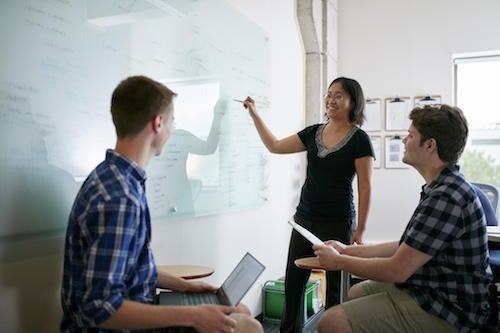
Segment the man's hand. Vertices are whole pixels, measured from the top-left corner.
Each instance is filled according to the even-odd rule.
[[[324,244],[318,245],[313,245],[314,254],[318,257],[320,265],[330,271],[342,270],[338,265],[337,259],[342,255],[339,252],[334,246],[338,246],[337,242],[329,241]]]
[[[186,287],[185,291],[190,292],[200,293],[203,292],[210,292],[215,293],[218,289],[218,287],[214,286],[202,281],[189,281],[189,282]]]
[[[229,333],[233,332],[236,325],[236,321],[228,315],[232,313],[236,308],[228,306],[212,305],[200,305],[196,306],[197,312],[196,310],[197,315],[193,319],[193,327],[197,332],[201,333],[205,333],[220,332]]]
[[[331,240],[327,240],[329,241],[324,242],[324,244],[332,247],[337,250],[340,254],[343,254],[348,245],[345,244],[339,241]]]

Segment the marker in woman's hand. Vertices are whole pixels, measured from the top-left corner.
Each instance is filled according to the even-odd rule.
[[[244,103],[244,101],[242,100],[236,99],[234,99],[232,100],[240,103]]]

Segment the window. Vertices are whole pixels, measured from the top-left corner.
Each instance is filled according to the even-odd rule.
[[[470,181],[488,183],[500,187],[500,51],[486,54],[476,54],[458,55],[453,57],[454,71],[454,94],[455,104],[463,110],[469,124],[469,140],[460,162],[461,170]]]

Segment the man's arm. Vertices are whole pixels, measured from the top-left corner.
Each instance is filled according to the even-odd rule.
[[[358,245],[360,244],[346,245],[337,241],[326,241],[325,244],[334,247],[339,253],[352,256],[368,258],[375,257],[389,257],[395,254],[399,246],[398,242],[396,241],[374,244],[368,244]]]
[[[388,257],[363,257],[368,254],[361,249],[357,249],[362,256],[355,256],[344,253],[351,251],[356,251],[354,246],[348,247],[343,254],[339,253],[336,249],[331,246],[326,245],[314,245],[315,255],[319,257],[320,264],[330,270],[343,270],[358,276],[380,281],[391,282],[404,282],[421,267],[432,258],[431,256],[412,248],[404,243],[397,248],[394,254]],[[380,250],[380,254],[384,254],[384,248],[371,247]]]
[[[169,327],[192,327],[201,332],[212,332],[223,327],[234,328],[236,325],[236,321],[227,315],[233,312],[235,308],[228,306],[211,305],[189,306],[160,306],[136,302],[128,300],[124,300],[122,304],[114,314],[97,326],[108,329],[139,329]]]
[[[167,327],[192,327],[201,332],[211,332],[223,327],[233,328],[238,324],[229,314],[242,311],[238,308],[228,306],[212,305],[186,306],[160,306],[136,302],[125,299],[116,312],[98,326],[102,328],[111,329],[119,329],[123,328],[134,329],[156,328]],[[159,272],[158,281],[158,287],[178,291],[201,292],[215,292],[218,288],[202,281],[189,281],[165,272]]]

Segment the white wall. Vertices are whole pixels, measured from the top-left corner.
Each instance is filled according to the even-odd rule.
[[[216,273],[207,280],[215,284],[220,284],[244,253],[248,250],[264,263],[267,268],[260,280],[243,301],[249,305],[254,315],[261,313],[261,287],[266,280],[278,278],[284,274],[290,228],[286,221],[295,209],[302,179],[302,154],[291,156],[270,156],[270,188],[268,204],[246,211],[173,222],[157,221],[153,224],[153,248],[158,264],[201,264],[215,267]],[[0,243],[0,257],[11,259],[0,264],[0,332],[57,332],[61,314],[59,296],[63,245],[61,239],[28,243]],[[239,9],[269,34],[271,47],[271,113],[267,123],[277,136],[284,136],[295,132],[303,127],[304,85],[304,61],[295,16],[295,3],[288,0],[252,0],[229,0],[230,4]]]
[[[414,96],[429,94],[441,94],[443,103],[452,103],[452,54],[458,53],[496,50],[500,50],[500,21],[498,17],[500,10],[500,0],[377,0],[339,0],[339,74],[356,78],[362,85],[367,97]],[[381,169],[374,172],[373,181],[373,200],[367,227],[366,240],[398,239],[402,231],[418,202],[420,187],[424,181],[414,169],[404,170],[387,170]]]

